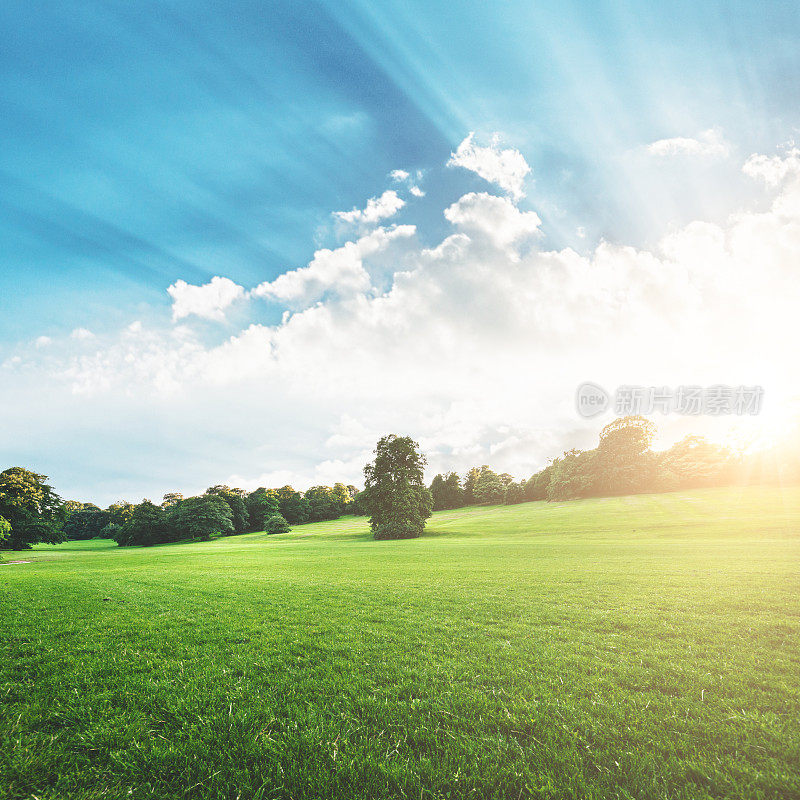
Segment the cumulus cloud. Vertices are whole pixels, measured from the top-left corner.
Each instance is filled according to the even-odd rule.
[[[485,193],[470,193],[463,196],[444,211],[446,219],[459,229],[474,236],[485,237],[498,247],[504,247],[524,238],[540,234],[541,218],[534,212],[522,212],[511,202],[507,199]]]
[[[89,330],[85,328],[80,327],[73,330],[70,335],[71,338],[77,340],[88,340],[93,338],[94,334]]]
[[[651,143],[647,147],[648,152],[656,156],[662,157],[682,155],[710,157],[715,158],[728,156],[730,152],[730,146],[724,138],[718,129],[709,129],[700,133],[696,138],[686,137],[677,137],[661,139]]]
[[[348,242],[339,248],[318,250],[309,265],[282,274],[272,281],[262,283],[251,291],[252,296],[265,298],[292,306],[309,304],[323,297],[330,290],[341,296],[368,291],[371,286],[370,276],[364,266],[364,259],[386,249],[389,244],[397,239],[412,237],[416,231],[414,226],[406,225],[389,228],[382,227],[355,241]]]
[[[226,277],[214,276],[209,283],[202,285],[193,285],[179,279],[166,290],[173,299],[172,313],[173,319],[177,320],[192,315],[211,320],[222,321],[225,317],[224,311],[236,301],[244,297],[244,288]]]
[[[379,197],[374,197],[369,199],[364,209],[353,208],[349,211],[334,212],[334,217],[342,222],[356,224],[371,224],[390,217],[397,213],[400,209],[404,207],[405,203],[394,190],[387,190]]]
[[[378,436],[392,431],[417,436],[434,470],[486,463],[519,476],[528,475],[565,446],[593,446],[598,422],[579,420],[572,405],[576,385],[590,379],[610,389],[624,382],[651,385],[759,383],[787,398],[800,388],[773,344],[778,340],[788,353],[800,345],[795,319],[796,265],[800,259],[800,182],[789,152],[769,167],[784,178],[766,211],[743,211],[722,222],[697,221],[673,231],[649,250],[604,241],[588,253],[541,248],[539,216],[518,210],[509,197],[467,193],[444,211],[451,228],[443,239],[427,247],[417,241],[412,228],[382,228],[334,250],[319,250],[309,264],[252,290],[285,306],[286,312],[278,324],[253,323],[223,341],[208,343],[181,326],[129,329],[94,352],[58,360],[40,352],[44,373],[35,383],[51,392],[74,391],[95,402],[141,395],[148,410],[163,402],[159,419],[179,419],[187,434],[218,443],[221,475],[231,475],[240,486],[289,480],[301,486],[338,479],[359,483],[360,468]],[[369,259],[377,256],[396,265],[386,287],[374,281]]]
[[[495,135],[490,146],[484,147],[476,145],[472,131],[451,155],[448,166],[461,167],[476,173],[485,180],[498,186],[510,195],[516,201],[525,196],[523,189],[525,179],[531,170],[523,155],[517,149],[499,149],[499,137]]]
[[[761,179],[770,187],[775,187],[782,183],[787,177],[800,175],[800,148],[791,148],[783,155],[768,156],[764,154],[754,154],[749,157],[743,166],[743,172],[751,177]]]

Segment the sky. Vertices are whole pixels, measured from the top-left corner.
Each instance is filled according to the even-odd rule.
[[[0,466],[23,465],[48,475],[63,497],[98,502],[196,492],[218,482],[245,487],[361,482],[361,471],[379,435],[412,434],[429,458],[429,473],[484,464],[525,478],[569,446],[591,447],[611,413],[586,421],[574,410],[577,385],[763,385],[764,409],[757,419],[654,417],[664,446],[690,430],[730,441],[768,442],[796,415],[800,226],[800,10],[796,3],[444,2],[439,1],[62,3],[6,0],[0,11]]]

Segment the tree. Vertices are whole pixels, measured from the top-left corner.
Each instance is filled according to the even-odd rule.
[[[277,490],[280,514],[292,525],[301,524],[307,522],[310,516],[310,504],[301,494],[293,489],[293,487],[287,485]]]
[[[476,504],[477,502],[475,495],[475,488],[480,477],[480,471],[477,467],[473,467],[468,472],[465,478],[464,485],[463,505],[467,506]]]
[[[249,520],[249,526],[251,531],[263,530],[266,520],[279,512],[279,504],[275,491],[264,487],[260,487],[248,494],[245,501],[247,508]]]
[[[304,498],[308,504],[310,521],[318,521],[336,519],[341,515],[341,504],[330,487],[322,486],[315,486],[307,490],[304,495]]]
[[[547,493],[554,465],[550,464],[539,472],[533,475],[527,482],[525,486],[525,499],[529,501],[547,500]]]
[[[149,546],[170,541],[171,533],[166,511],[162,508],[153,504],[150,500],[146,499],[134,507],[129,519],[119,530],[116,540],[120,546],[136,545]]]
[[[399,437],[393,434],[381,438],[375,448],[375,460],[365,466],[364,471],[370,517],[370,525],[375,539],[390,539],[413,538],[421,535],[432,510],[432,497],[423,482],[423,473],[426,459],[419,451],[419,445],[409,437]]]
[[[690,436],[685,437],[674,445],[661,456],[659,463],[660,470],[659,479],[660,485],[666,488],[683,489],[720,485],[730,482],[734,476],[735,464],[732,452],[727,448],[711,442],[701,436]]]
[[[632,494],[654,488],[657,461],[649,449],[656,431],[654,423],[642,416],[636,415],[616,419],[604,427],[600,434],[600,441],[591,465],[593,474],[592,479],[592,494],[605,495]]]
[[[83,509],[72,512],[62,527],[62,533],[67,540],[86,540],[99,537],[103,529],[111,520],[110,513],[88,503]]]
[[[231,511],[233,526],[232,532],[239,534],[247,531],[249,522],[249,517],[244,497],[246,493],[240,489],[233,489],[225,485],[217,485],[208,488],[204,494],[220,496],[227,503]]]
[[[11,525],[5,518],[0,516],[0,548],[2,548],[4,542],[10,537],[11,529]]]
[[[595,478],[593,474],[592,461],[596,454],[596,450],[588,451],[583,451],[572,449],[553,461],[551,474],[547,490],[547,500],[564,500],[575,499],[587,496],[593,492]]]
[[[464,491],[461,485],[459,477],[456,472],[448,472],[443,475],[439,474],[434,477],[430,489],[433,500],[433,510],[439,510],[451,509],[461,507],[464,503]]]
[[[357,491],[355,486],[346,486],[340,482],[335,482],[332,491],[334,499],[339,508],[339,514],[347,514],[352,512],[351,506]]]
[[[478,504],[495,504],[504,502],[506,487],[502,479],[485,464],[481,469],[473,493],[475,500]]]
[[[508,505],[521,503],[525,501],[525,488],[526,484],[523,482],[512,482],[506,489],[505,499],[504,502]]]
[[[174,506],[170,521],[174,538],[193,538],[207,541],[216,535],[227,535],[234,532],[233,517],[230,506],[224,497],[216,494],[205,494],[198,497],[191,497],[183,500]]]
[[[124,501],[119,501],[109,506],[107,510],[110,515],[111,522],[121,528],[125,523],[129,521],[133,514],[134,508],[134,504]]]
[[[184,499],[183,494],[178,492],[170,492],[164,494],[161,506],[164,508],[169,508],[174,506]]]
[[[47,476],[19,467],[12,467],[0,472],[0,515],[11,525],[11,531],[1,546],[13,549],[25,549],[39,542],[54,544],[63,541],[62,525],[66,517],[61,500],[52,487],[45,483]]]
[[[265,520],[264,527],[267,534],[280,534],[290,532],[290,526],[284,517],[279,514],[276,514]]]

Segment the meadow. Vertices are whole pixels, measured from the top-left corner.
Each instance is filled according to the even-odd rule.
[[[687,798],[800,798],[800,489],[745,488],[468,509],[434,514],[420,540],[374,542],[362,517],[297,527],[281,537],[253,534],[149,548],[122,548],[100,539],[4,555],[33,563],[0,566],[0,798],[73,798],[258,798]]]

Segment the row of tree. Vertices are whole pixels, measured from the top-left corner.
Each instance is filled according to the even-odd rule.
[[[800,442],[796,433],[788,432],[782,445],[746,455],[696,435],[687,436],[665,451],[655,453],[651,448],[656,429],[653,422],[641,416],[630,416],[616,419],[604,427],[600,434],[598,446],[590,450],[569,449],[525,481],[517,482],[507,473],[497,474],[487,466],[471,469],[463,480],[454,472],[436,475],[430,487],[434,510],[452,509],[475,504],[511,504],[541,500],[556,501],[598,496],[608,496],[754,483],[795,483],[800,481]]]
[[[120,545],[151,545],[189,539],[207,540],[213,537],[265,530],[269,533],[286,533],[292,525],[337,518],[343,514],[363,513],[355,486],[336,483],[333,487],[315,486],[302,493],[289,486],[273,489],[262,487],[251,492],[222,485],[210,487],[203,495],[185,498],[180,493],[167,493],[159,505],[146,499],[138,504],[120,501],[103,509],[93,504],[62,500],[47,482],[47,477],[19,467],[12,467],[0,473],[0,548],[22,549],[36,543],[56,543],[66,540],[79,540],[99,537],[115,539]]]
[[[302,493],[287,485],[276,490],[262,487],[250,492],[222,485],[213,486],[200,496],[186,498],[176,493],[166,494],[158,506],[147,499],[136,505],[120,501],[105,509],[73,501],[62,502],[43,476],[16,466],[0,473],[0,547],[19,549],[39,542],[56,543],[65,539],[113,538],[121,545],[147,545],[264,530],[270,533],[286,532],[291,525],[337,518],[343,514],[368,514],[375,539],[409,538],[420,535],[432,511],[478,504],[510,504],[540,500],[557,500],[728,485],[738,483],[795,483],[800,481],[800,440],[789,434],[781,447],[746,456],[697,436],[688,436],[664,452],[651,451],[656,426],[641,415],[615,419],[601,431],[597,448],[590,450],[569,450],[527,480],[518,482],[508,473],[497,474],[486,465],[470,469],[463,480],[454,472],[436,475],[428,489],[422,480],[426,460],[410,437],[385,436],[377,444],[374,460],[364,468],[365,490],[359,493],[353,485],[315,486]]]

